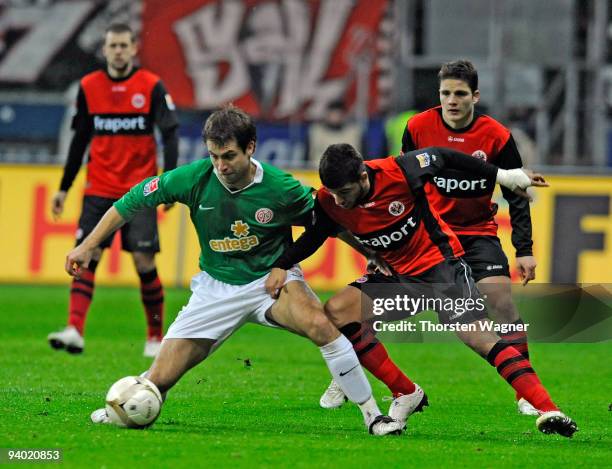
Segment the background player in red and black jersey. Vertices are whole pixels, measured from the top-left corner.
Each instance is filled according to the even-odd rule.
[[[52,200],[52,212],[55,218],[62,214],[67,193],[80,169],[86,148],[90,145],[85,192],[76,240],[77,246],[91,232],[103,215],[115,201],[141,180],[158,173],[154,126],[158,127],[162,136],[164,155],[164,171],[176,168],[178,156],[177,119],[173,103],[158,76],[133,64],[137,49],[133,33],[127,24],[113,24],[106,29],[103,51],[107,68],[88,74],[81,80],[77,98],[76,113],[71,124],[74,131],[59,190]],[[144,356],[156,356],[163,334],[164,292],[156,269],[155,255],[159,250],[156,210],[150,209],[139,214],[121,229],[122,249],[131,253],[141,284],[141,296],[147,319],[147,338]],[[63,331],[49,334],[48,339],[52,347],[74,353],[81,353],[84,347],[83,332],[85,320],[93,296],[96,269],[103,249],[111,245],[112,235],[100,245],[87,269],[71,284],[68,325]]]
[[[438,299],[449,307],[436,307],[441,323],[468,326],[455,328],[456,335],[467,345],[490,362],[511,386],[542,412],[536,422],[539,430],[545,433],[558,433],[569,438],[576,430],[576,424],[561,412],[553,402],[526,358],[511,344],[483,325],[487,314],[484,304],[471,276],[469,266],[459,258],[464,253],[457,237],[430,204],[424,188],[427,183],[445,170],[466,171],[481,178],[488,184],[493,185],[497,182],[526,197],[524,189],[530,185],[545,186],[543,178],[520,169],[505,170],[450,149],[432,147],[395,157],[365,162],[354,148],[346,143],[328,146],[320,162],[319,173],[324,187],[318,191],[313,220],[302,235],[277,261],[265,286],[272,295],[284,284],[286,269],[311,255],[328,237],[346,229],[367,247],[377,252],[393,271],[392,275],[368,274],[332,297],[325,305],[325,310],[332,321],[352,342],[362,365],[380,379],[392,373],[397,381],[390,386],[403,386],[403,390],[395,389],[389,416],[404,423],[409,416],[427,404],[427,398],[421,388],[410,380],[391,363],[384,348],[375,338],[370,323],[376,301],[399,297]],[[401,307],[377,317],[383,321],[400,319],[430,308],[422,307],[408,311]]]
[[[472,274],[481,292],[486,295],[491,317],[499,323],[513,324],[523,324],[512,299],[510,272],[507,258],[502,249],[494,216],[497,211],[497,205],[491,202],[494,187],[486,184],[476,175],[458,173],[452,170],[446,170],[437,175],[426,190],[431,203],[458,236],[465,251],[464,259],[472,269]],[[442,146],[452,148],[506,169],[522,167],[521,157],[510,131],[490,116],[479,113],[475,108],[480,98],[478,87],[478,74],[472,63],[465,59],[443,64],[439,73],[439,92],[441,105],[413,116],[408,122],[402,140],[402,151],[406,152],[432,146]],[[508,202],[512,229],[512,242],[516,250],[516,263],[524,285],[535,278],[536,262],[532,250],[532,227],[528,200],[502,187],[502,194]],[[513,332],[505,335],[525,357],[529,358],[526,332]],[[516,395],[520,413],[537,416],[537,410],[520,396]]]

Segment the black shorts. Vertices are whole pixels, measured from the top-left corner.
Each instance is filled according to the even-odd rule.
[[[369,274],[349,284],[359,289],[372,300],[375,318],[386,321],[394,321],[407,318],[426,310],[436,310],[440,323],[446,324],[458,322],[465,325],[487,317],[486,305],[471,276],[470,267],[461,259],[446,260],[417,276],[408,276],[396,274],[388,277],[380,273]],[[362,311],[363,317],[369,319],[371,311]],[[385,304],[385,300],[393,300]]]
[[[467,262],[471,269],[473,278],[477,282],[486,277],[499,276],[510,277],[510,273],[508,260],[502,248],[499,238],[495,236],[463,235],[459,235],[458,237],[465,252],[463,259]]]
[[[157,226],[157,213],[155,208],[148,208],[134,215],[134,218],[120,228],[122,249],[128,252],[151,252],[156,253],[160,251],[159,242],[159,238]],[[95,196],[85,196],[83,200],[83,205],[76,237],[76,245],[79,245],[83,240],[94,228],[106,212],[113,204],[117,199],[106,198]],[[100,247],[104,249],[111,245],[114,234],[101,242]]]

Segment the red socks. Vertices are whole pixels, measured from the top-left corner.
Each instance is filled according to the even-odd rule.
[[[95,272],[98,262],[91,260],[88,269],[83,269],[79,279],[73,279],[70,292],[69,305],[69,315],[68,324],[74,326],[82,337],[87,314],[92,300],[95,283]]]
[[[139,275],[141,283],[141,296],[145,311],[147,323],[147,338],[161,340],[163,336],[163,320],[164,298],[163,288],[156,269],[152,271]],[[98,262],[91,261],[88,269],[83,269],[81,277],[73,280],[70,293],[69,316],[68,324],[74,326],[81,335],[83,335],[85,321],[92,300],[95,283],[95,272]]]
[[[376,339],[375,334],[370,325],[365,322],[361,324],[355,322],[342,327],[340,330],[351,342],[362,366],[372,373],[378,379],[386,384],[394,396],[410,394],[415,391],[415,385],[397,366],[390,358],[384,346]]]
[[[500,334],[500,337],[506,342],[513,346],[525,359],[529,360],[529,353],[527,340],[527,336],[526,332],[522,331],[517,331],[504,334]],[[516,325],[524,325],[523,319],[519,319],[512,324]],[[519,400],[522,396],[517,394],[515,399]]]
[[[139,273],[141,284],[141,296],[146,315],[147,325],[147,338],[161,340],[163,336],[163,323],[164,295],[163,288],[156,269],[146,273]]]
[[[525,331],[517,331],[515,332],[511,332],[504,334],[500,334],[500,337],[506,342],[512,345],[516,349],[529,361],[529,353],[527,339],[527,335]],[[524,325],[523,319],[519,319],[511,324],[515,325]]]
[[[552,401],[548,393],[531,367],[529,360],[522,355],[516,348],[503,340],[496,343],[488,354],[487,359],[492,365],[496,367],[498,372],[515,390],[518,395],[523,397],[531,403],[534,407],[543,412],[555,410],[559,410]]]

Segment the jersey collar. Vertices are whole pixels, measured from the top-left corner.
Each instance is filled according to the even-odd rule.
[[[375,176],[376,170],[366,165],[365,169],[368,176],[368,180],[370,185],[370,188],[368,192],[360,202],[359,200],[359,207],[366,207],[369,201],[374,193],[375,187]]]
[[[140,69],[135,64],[129,74],[124,77],[116,78],[114,78],[108,73],[108,69],[104,66],[103,70],[108,79],[114,82],[120,82],[125,81],[129,79]]]
[[[226,190],[232,194],[236,194],[249,188],[255,184],[261,183],[264,175],[264,171],[263,167],[260,162],[255,159],[256,158],[251,157],[251,161],[256,167],[256,171],[254,176],[253,181],[244,187],[238,190],[232,190],[224,184],[222,180],[219,177],[216,169],[213,165],[213,172],[217,178],[219,182]]]
[[[442,114],[442,110],[441,106],[437,106],[439,107],[435,108],[440,117],[440,119],[444,127],[448,130],[455,133],[464,133],[469,131],[474,125],[477,119],[483,114],[474,109],[474,115],[472,121],[468,125],[464,127],[459,129],[455,129],[449,126],[444,120]]]

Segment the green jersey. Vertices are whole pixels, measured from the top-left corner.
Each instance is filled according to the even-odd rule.
[[[294,177],[269,165],[260,163],[252,159],[257,168],[253,183],[238,191],[231,191],[219,181],[210,159],[203,159],[143,181],[134,187],[113,205],[121,216],[128,221],[140,209],[178,201],[189,207],[191,219],[197,232],[201,250],[199,266],[214,278],[228,284],[241,285],[249,283],[267,274],[275,261],[292,241],[291,226],[304,224],[314,205],[312,189],[301,185]]]

